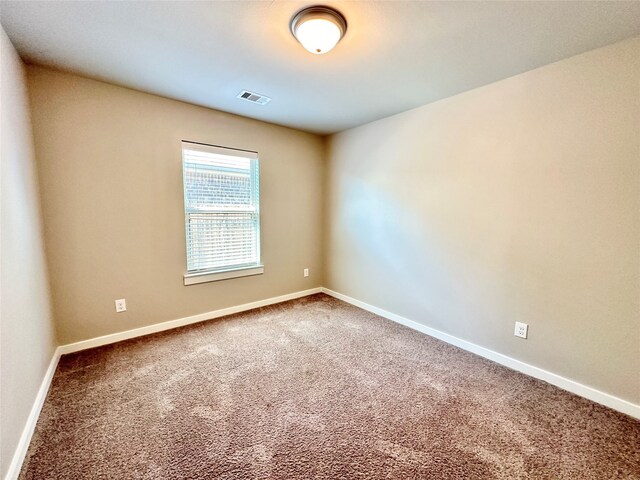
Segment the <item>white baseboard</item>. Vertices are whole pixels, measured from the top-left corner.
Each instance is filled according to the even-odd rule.
[[[358,307],[476,354],[500,364],[547,382],[568,391],[636,418],[640,420],[640,406],[558,375],[432,328],[323,287],[311,289],[218,310],[95,338],[61,346],[56,348],[33,405],[4,480],[13,480],[17,479],[24,460],[39,416],[61,355],[167,330],[294,299],[322,292]]]
[[[7,472],[5,476],[5,480],[14,480],[18,478],[23,463],[41,411],[54,375],[61,354],[59,347],[55,350],[36,397],[29,414]]]
[[[39,415],[45,400],[59,360],[61,355],[125,340],[175,328],[253,309],[287,301],[322,292],[321,286],[313,289],[306,290],[236,306],[217,310],[148,326],[108,335],[57,347],[41,385],[29,415],[7,473],[4,480],[14,480],[18,477],[28,449]]]
[[[183,326],[208,320],[286,301],[322,292],[321,287],[311,289],[292,293],[231,307],[221,309],[165,322],[98,337],[74,343],[63,345],[59,347],[61,354],[66,354],[113,343],[146,335],[176,328]]]
[[[640,405],[635,404],[551,372],[467,341],[424,325],[414,321],[326,288],[322,288],[323,292],[329,295],[380,316],[413,329],[500,364],[551,384],[560,388],[638,419],[640,419]]]

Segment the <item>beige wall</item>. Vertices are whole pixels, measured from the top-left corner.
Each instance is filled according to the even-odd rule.
[[[0,28],[0,203],[0,421],[0,477],[4,478],[42,381],[53,354],[55,343],[43,242],[37,180],[24,67],[4,31]]]
[[[323,280],[321,255],[322,211],[323,145],[321,137],[75,76],[29,66],[28,73],[45,223],[45,234],[59,341],[64,344],[320,286]],[[181,157],[182,139],[258,151],[260,156],[263,275],[183,287],[183,274],[186,269]],[[113,300],[126,297],[128,312],[116,314]],[[304,267],[311,268],[311,277],[303,278]]]
[[[640,42],[637,38],[574,57],[426,106],[331,136],[328,147],[326,258],[326,287],[633,402],[640,403],[640,112]],[[530,337],[526,341],[512,336],[515,320],[530,324]]]

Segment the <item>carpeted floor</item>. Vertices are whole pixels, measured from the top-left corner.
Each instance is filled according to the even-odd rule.
[[[26,479],[469,479],[640,479],[640,422],[324,295],[317,295],[163,333],[62,357],[19,478]]]

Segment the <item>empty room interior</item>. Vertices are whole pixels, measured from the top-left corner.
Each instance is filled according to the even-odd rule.
[[[339,1],[315,4],[303,1],[0,1],[0,196],[0,478],[4,480],[83,479],[329,479],[540,479],[581,480],[640,479],[640,1]]]

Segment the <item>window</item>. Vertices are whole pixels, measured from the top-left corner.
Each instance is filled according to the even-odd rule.
[[[259,172],[257,153],[189,142],[182,142],[185,217],[186,229],[187,273],[184,277],[184,285],[264,273],[260,258]]]

